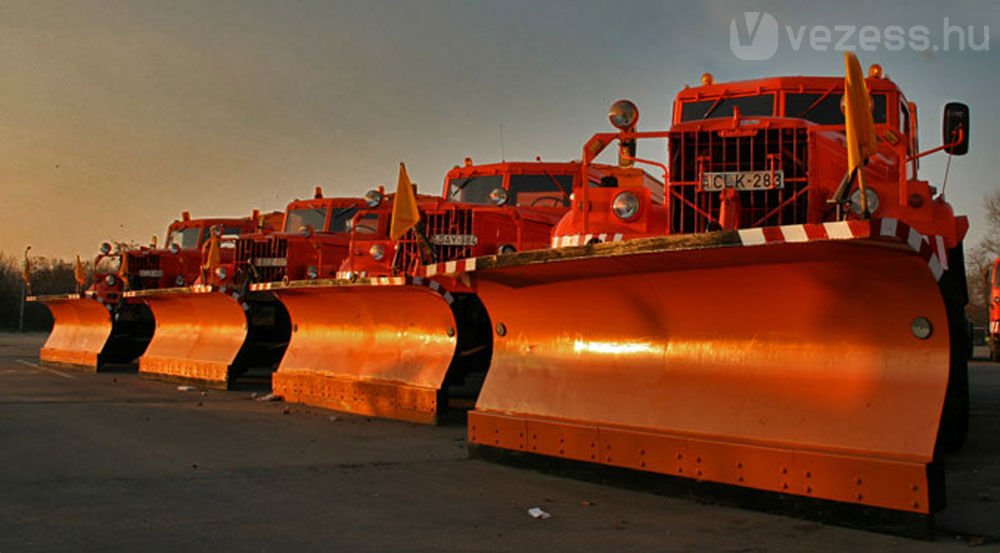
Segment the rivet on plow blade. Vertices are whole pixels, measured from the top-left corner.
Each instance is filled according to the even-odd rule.
[[[946,320],[945,304],[926,262],[913,252],[872,242],[826,243],[805,246],[724,247],[570,259],[534,264],[500,266],[477,271],[478,293],[493,319],[518,327],[517,335],[494,342],[493,361],[474,411],[469,413],[470,444],[701,480],[707,482],[811,497],[917,515],[931,514],[944,494],[934,448],[949,374],[949,333],[930,333],[916,342],[917,325],[911,325],[914,309],[930,320]],[[614,454],[593,456],[595,450]]]
[[[291,321],[298,329],[291,337],[286,353],[272,379],[273,391],[287,400],[346,412],[427,423],[437,422],[445,379],[456,352],[456,321],[448,304],[440,295],[423,286],[347,286],[284,288],[273,291],[288,310]]]

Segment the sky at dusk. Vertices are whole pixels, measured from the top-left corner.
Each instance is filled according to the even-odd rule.
[[[1000,1],[933,3],[918,8],[902,2],[842,1],[808,5],[797,2],[547,1],[270,1],[186,0],[122,2],[1,0],[0,5],[0,201],[5,209],[0,251],[17,257],[29,243],[36,254],[55,256],[94,255],[101,240],[146,242],[186,209],[196,216],[241,215],[256,207],[275,211],[321,184],[329,195],[359,195],[381,182],[393,188],[399,160],[424,191],[439,192],[445,172],[468,155],[480,162],[498,161],[502,150],[507,159],[573,160],[591,133],[607,130],[607,106],[618,97],[634,99],[642,111],[641,130],[666,128],[673,94],[708,70],[720,81],[772,75],[843,74],[842,53],[792,47],[784,35],[773,59],[742,62],[730,48],[730,23],[747,11],[768,12],[784,28],[847,25],[928,27],[931,42],[940,42],[944,17],[953,25],[975,27],[977,42],[990,26],[989,51],[917,49],[858,51],[863,66],[878,62],[920,108],[922,147],[940,144],[940,116],[944,103],[957,100],[971,105],[971,154],[952,161],[946,197],[973,221],[972,242],[981,236],[983,195],[998,186],[994,162],[1000,155]],[[922,164],[923,177],[940,186],[946,156],[937,154]],[[641,156],[664,160],[665,146],[642,143]]]

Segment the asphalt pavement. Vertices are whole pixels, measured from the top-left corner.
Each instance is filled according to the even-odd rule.
[[[972,424],[967,448],[947,460],[948,508],[938,516],[936,541],[921,541],[603,485],[468,459],[462,423],[433,427],[353,416],[281,402],[254,401],[252,391],[207,391],[139,378],[133,371],[94,374],[39,366],[36,353],[45,335],[0,334],[0,553],[43,551],[462,551],[630,551],[926,551],[975,549],[1000,553],[1000,364],[972,363]],[[536,507],[552,515],[534,519],[528,511]]]

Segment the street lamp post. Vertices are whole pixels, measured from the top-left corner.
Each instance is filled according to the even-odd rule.
[[[24,312],[27,293],[28,282],[27,278],[28,276],[28,253],[32,247],[29,244],[24,251],[25,275],[26,278],[22,278],[22,282],[20,299],[19,320],[19,331],[24,332]]]

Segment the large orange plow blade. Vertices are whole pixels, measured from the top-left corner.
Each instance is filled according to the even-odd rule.
[[[723,244],[708,248],[630,253],[628,243],[608,253],[550,262],[490,267],[475,272],[479,293],[496,327],[493,361],[474,411],[469,414],[469,439],[473,444],[776,492],[924,514],[938,508],[943,492],[933,454],[949,373],[949,328],[944,302],[926,261],[902,244],[855,240],[743,247]],[[925,320],[930,322],[930,335],[920,339]]]
[[[143,299],[152,311],[156,324],[155,334],[146,351],[139,361],[140,374],[168,379],[189,380],[220,387],[228,387],[232,373],[231,369],[247,337],[247,318],[240,303],[228,295],[216,292],[182,292],[171,290],[144,295]]]
[[[42,362],[98,371],[108,363],[129,364],[144,351],[152,332],[152,324],[149,314],[141,304],[128,303],[120,305],[114,314],[101,302],[77,295],[43,296],[33,300],[45,304],[54,317],[53,329],[38,355]]]
[[[39,299],[51,312],[54,322],[50,335],[40,351],[39,356],[41,362],[95,369],[99,368],[99,356],[112,332],[112,317],[108,309],[98,301],[77,296],[67,296],[62,298],[43,298]]]
[[[409,285],[394,286],[335,285],[280,288],[274,291],[288,311],[293,327],[288,348],[272,380],[274,392],[288,400],[346,412],[429,423],[436,422],[446,376],[456,351],[457,340],[455,319],[446,299],[427,288]]]

